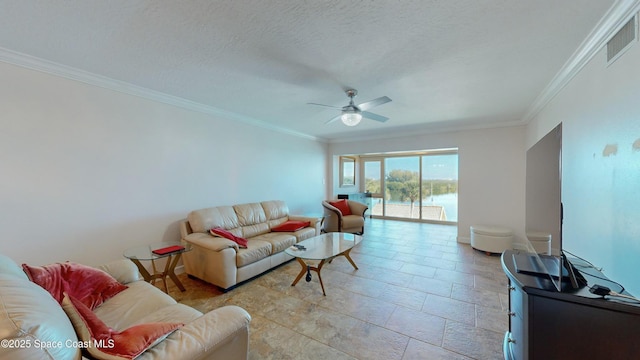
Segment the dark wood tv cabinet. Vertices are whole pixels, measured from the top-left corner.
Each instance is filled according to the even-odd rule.
[[[503,347],[505,359],[523,360],[532,359],[640,359],[640,304],[627,300],[611,298],[604,299],[589,292],[587,287],[576,290],[567,285],[559,293],[549,278],[527,275],[516,272],[512,255],[518,251],[507,250],[502,255],[501,262],[509,284],[509,328],[505,335]],[[578,264],[571,260],[580,270],[587,280],[590,286],[600,284],[608,287],[615,291],[619,291],[608,281],[595,278],[591,274],[607,279],[603,274],[592,268],[584,271],[586,264]]]

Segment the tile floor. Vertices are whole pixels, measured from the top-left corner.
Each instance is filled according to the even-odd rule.
[[[232,304],[245,308],[252,316],[250,328],[250,359],[480,359],[502,359],[502,340],[507,326],[507,281],[501,269],[499,256],[488,256],[456,241],[456,227],[452,226],[372,219],[367,219],[364,240],[350,254],[360,269],[355,271],[345,258],[339,257],[323,268],[322,274],[327,296],[323,296],[315,272],[311,283],[300,281],[295,287],[289,286],[299,271],[299,263],[289,262],[226,293],[209,284],[180,275],[188,291],[182,293],[174,287],[169,292],[177,300],[205,312],[220,306]]]

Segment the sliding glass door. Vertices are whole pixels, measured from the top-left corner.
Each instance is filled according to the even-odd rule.
[[[458,187],[458,158],[457,154],[445,154],[443,155],[422,156],[422,196],[421,201],[422,219],[426,220],[445,221],[457,221]]]
[[[397,154],[385,154],[361,156],[362,164],[362,188],[371,194],[369,214],[377,217],[422,220],[432,222],[457,222],[458,218],[457,210],[458,198],[457,194],[458,184],[458,155],[456,149],[444,151],[432,151],[417,153]]]
[[[384,205],[384,216],[400,218],[415,219],[420,219],[419,203],[420,197],[420,179],[419,175],[420,159],[417,155],[408,157],[393,157],[385,159],[385,169],[384,184],[385,188]]]
[[[364,176],[360,177],[365,181],[364,186],[365,192],[371,193],[371,198],[369,214],[375,216],[383,216],[382,187],[382,160],[378,159],[365,159],[363,163]]]

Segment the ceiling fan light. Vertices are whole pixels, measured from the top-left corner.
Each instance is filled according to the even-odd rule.
[[[355,126],[359,124],[362,118],[362,114],[355,112],[346,112],[341,115],[341,120],[345,125],[350,126]]]

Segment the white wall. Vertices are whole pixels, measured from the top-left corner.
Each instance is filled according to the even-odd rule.
[[[0,62],[0,167],[0,236],[3,253],[20,262],[39,264],[68,260],[96,264],[123,257],[121,252],[132,245],[179,239],[178,222],[192,210],[211,206],[279,199],[287,201],[292,213],[321,212],[320,204],[326,193],[327,144],[247,125],[7,64]]]
[[[520,126],[489,129],[438,133],[381,140],[356,141],[330,144],[329,151],[335,162],[336,155],[375,153],[395,151],[412,151],[443,148],[459,148],[459,158],[458,241],[468,243],[470,235],[469,226],[476,224],[489,224],[506,226],[512,228],[518,238],[524,237],[524,217],[525,127]],[[338,187],[337,164],[331,176],[333,193],[348,192]]]
[[[640,45],[636,42],[623,56],[610,66],[606,67],[606,55],[603,48],[589,63],[537,116],[527,127],[527,141],[529,146],[558,123],[563,122],[562,169],[562,197],[564,208],[563,247],[603,268],[605,275],[621,283],[633,294],[640,295],[640,282],[638,260],[640,256],[640,116]],[[618,291],[613,285],[593,279],[589,279]]]

